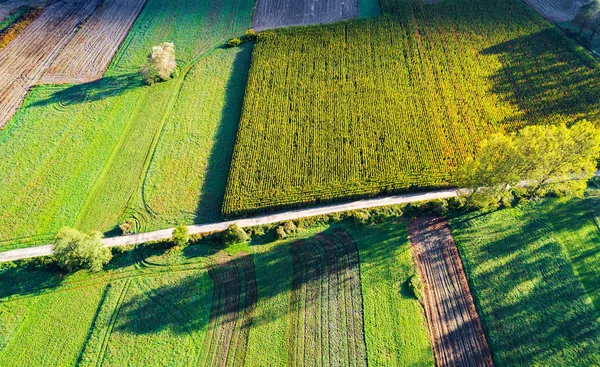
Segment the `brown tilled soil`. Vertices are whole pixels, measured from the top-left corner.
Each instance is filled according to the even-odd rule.
[[[11,42],[0,51],[0,128],[8,121],[21,104],[30,87],[35,84],[48,65],[71,38],[77,25],[85,20],[96,7],[98,0],[63,0],[51,4]]]
[[[345,19],[354,18],[358,17],[358,0],[257,0],[254,12],[253,21],[253,28],[258,31],[266,29],[291,26],[312,24],[329,23]]]
[[[104,0],[101,4],[85,22],[66,46],[61,51],[41,78],[40,83],[82,83],[91,81],[101,78],[116,51],[127,35],[131,27],[144,6],[147,0]]]
[[[363,321],[362,294],[358,250],[356,244],[348,233],[342,230],[336,230],[333,234],[319,235],[310,240],[301,240],[291,246],[293,262],[293,275],[291,299],[291,310],[288,333],[289,337],[288,361],[290,366],[367,366],[367,360]]]
[[[492,358],[464,271],[460,257],[450,230],[449,224],[445,218],[439,217],[425,217],[411,220],[409,226],[409,230],[413,252],[417,263],[419,274],[425,286],[424,297],[425,309],[428,321],[428,326],[437,366],[459,366],[463,367],[476,366],[493,366]]]
[[[201,352],[199,356],[198,365],[205,366],[244,366],[248,337],[257,300],[256,280],[253,259],[251,255],[243,255],[222,262],[209,269],[209,274],[213,282],[213,296],[210,311],[209,321]]]

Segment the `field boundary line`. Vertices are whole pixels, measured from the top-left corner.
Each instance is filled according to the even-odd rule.
[[[196,224],[187,226],[189,234],[201,234],[222,231],[235,223],[241,228],[270,224],[292,220],[355,210],[364,209],[426,201],[437,199],[445,199],[458,196],[460,189],[444,189],[434,191],[391,195],[359,200],[336,204],[330,204],[302,209],[297,209],[271,214],[266,214],[252,217],[206,224]],[[101,239],[106,247],[114,247],[141,244],[153,241],[167,240],[172,237],[173,228],[122,236]],[[53,244],[11,250],[0,252],[0,263],[5,262],[52,255]],[[600,177],[600,170],[595,173],[595,177]]]

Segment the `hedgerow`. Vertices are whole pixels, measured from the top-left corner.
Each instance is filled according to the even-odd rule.
[[[454,184],[453,172],[474,150],[478,142],[494,131],[515,130],[531,124],[562,123],[569,125],[584,118],[598,123],[600,110],[600,81],[597,62],[548,23],[517,0],[502,1],[482,0],[448,0],[428,6],[417,0],[383,0],[384,16],[375,20],[361,20],[329,25],[261,32],[257,39],[222,214],[231,215],[343,198],[366,196],[386,192],[449,186]]]

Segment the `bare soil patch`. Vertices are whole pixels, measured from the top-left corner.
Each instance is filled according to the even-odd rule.
[[[523,1],[534,9],[545,18],[548,20],[558,22],[564,22],[573,20],[578,13],[580,8],[586,2],[581,0],[525,0]]]
[[[251,255],[243,255],[210,267],[209,274],[214,283],[209,322],[201,353],[199,357],[198,365],[205,366],[244,366],[249,332],[251,326],[257,299],[256,277],[253,259]]]
[[[494,366],[491,354],[469,287],[459,254],[446,219],[441,217],[425,217],[411,220],[409,224],[409,230],[413,252],[418,266],[418,272],[425,286],[424,295],[425,308],[437,366]]]
[[[259,31],[265,29],[314,24],[327,23],[358,17],[358,0],[257,0],[253,20],[253,28]]]
[[[8,121],[21,104],[30,87],[36,83],[42,73],[57,54],[71,38],[76,27],[88,17],[97,5],[97,0],[69,0],[52,3],[30,24],[4,48],[0,52],[0,128]]]
[[[332,234],[321,234],[310,240],[301,240],[291,246],[293,262],[293,274],[289,334],[290,338],[288,354],[289,366],[367,366],[367,360],[363,321],[363,306],[358,250],[356,243],[345,230],[337,230]]]
[[[79,29],[75,35],[61,51],[41,78],[40,83],[85,83],[101,78],[112,58],[123,41],[143,8],[147,0],[104,0]]]

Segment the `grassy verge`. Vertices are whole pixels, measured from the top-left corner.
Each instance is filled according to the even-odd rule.
[[[600,235],[596,222],[598,199],[593,197],[564,203],[551,199],[514,209],[503,210],[489,214],[471,214],[452,219],[452,226],[488,337],[495,361],[499,365],[555,365],[588,366],[600,363],[600,354],[597,347],[600,342],[600,330],[598,302]]]

